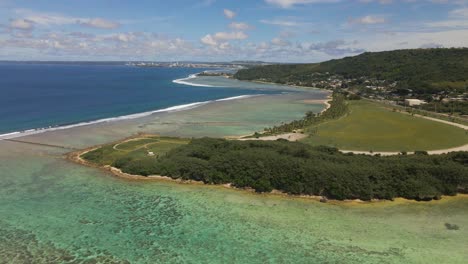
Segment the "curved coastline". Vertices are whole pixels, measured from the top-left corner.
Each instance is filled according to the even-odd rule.
[[[96,168],[110,174],[115,177],[129,181],[146,182],[156,182],[160,181],[169,182],[180,184],[191,184],[215,187],[216,188],[226,188],[253,194],[256,195],[263,195],[275,197],[284,197],[294,199],[303,199],[323,203],[329,203],[333,205],[360,205],[383,204],[381,205],[408,203],[441,203],[442,200],[445,201],[452,199],[464,199],[468,198],[468,194],[464,193],[458,193],[453,196],[447,195],[443,195],[438,199],[433,199],[429,201],[420,200],[420,201],[398,197],[392,200],[378,199],[372,199],[369,201],[358,199],[349,199],[341,200],[331,199],[325,196],[315,195],[297,195],[291,194],[278,190],[274,189],[270,192],[258,193],[252,188],[238,188],[229,183],[225,184],[207,184],[202,181],[175,179],[168,176],[156,175],[152,175],[146,176],[131,174],[122,171],[121,169],[108,165],[101,166],[83,159],[82,155],[108,144],[114,144],[123,143],[135,139],[149,137],[158,135],[142,133],[116,141],[91,147],[81,150],[71,152],[65,155],[66,159],[72,162],[89,167]]]
[[[32,135],[51,131],[62,130],[78,127],[110,122],[133,119],[139,118],[151,115],[156,113],[173,112],[188,110],[204,105],[215,102],[219,102],[226,101],[244,99],[263,95],[265,94],[253,94],[251,95],[242,95],[212,100],[191,103],[173,106],[161,109],[154,110],[145,112],[126,115],[115,117],[106,118],[95,120],[66,125],[52,126],[41,128],[31,129],[22,131],[18,131],[10,132],[4,134],[0,134],[0,140],[9,139]]]
[[[2,134],[0,134],[0,140],[16,138],[38,134],[50,131],[63,130],[78,127],[124,120],[137,119],[157,113],[182,111],[189,110],[204,105],[215,102],[220,102],[234,100],[245,99],[253,97],[265,95],[266,94],[253,94],[249,95],[241,95],[230,97],[211,100],[178,105],[172,106],[165,108],[148,111],[114,117],[110,117],[99,119],[74,123],[55,125],[44,127],[35,128],[18,131],[13,131]],[[187,77],[173,80],[172,82],[174,83],[191,86],[204,87],[226,87],[224,86],[217,86],[206,84],[198,84],[187,81],[198,77],[198,73],[195,74],[191,74]],[[319,100],[313,100],[325,105],[327,107],[322,111],[324,111],[329,107],[328,102],[329,98],[328,94],[327,99]],[[290,86],[295,88],[308,89],[310,88],[317,89],[319,88],[308,87]],[[251,81],[253,83],[270,84],[279,85],[274,83]]]
[[[185,78],[182,78],[171,81],[174,83],[185,85],[201,87],[224,87],[222,86],[217,86],[205,84],[199,84],[190,82],[188,81],[197,78],[197,75],[199,74],[192,74]]]
[[[42,127],[17,131],[13,131],[2,134],[0,134],[0,140],[17,138],[37,134],[44,133],[50,131],[63,130],[78,127],[110,122],[134,119],[145,117],[157,113],[170,112],[174,112],[188,110],[204,105],[215,102],[220,102],[234,100],[245,99],[253,97],[265,95],[266,94],[252,94],[250,95],[241,95],[218,99],[171,106],[165,108],[125,115],[115,117],[111,117],[75,123],[64,124],[47,126],[48,127]],[[197,74],[191,74],[187,77],[173,80],[172,82],[174,83],[191,86],[204,87],[224,87],[222,86],[216,86],[205,84],[199,84],[188,82],[186,81],[188,80],[197,78]]]
[[[146,176],[129,174],[124,172],[117,168],[113,167],[110,165],[100,166],[84,160],[80,157],[84,154],[99,147],[98,146],[79,152],[70,153],[72,154],[68,158],[73,161],[84,165],[101,168],[117,177],[122,178],[129,180],[142,181],[160,180],[180,183],[191,184],[191,183],[198,184],[205,184],[199,181],[189,180],[174,179],[170,177],[159,175],[154,175]],[[267,194],[282,195],[283,196],[304,198],[316,200],[323,202],[328,202],[329,198],[324,196],[296,195],[292,195],[276,190],[271,191],[273,192],[264,193]],[[364,201],[359,199],[349,200],[337,200],[331,199],[329,200],[336,203],[349,202],[367,203],[371,202],[375,202],[390,201],[388,200],[383,200],[375,199],[368,201]],[[223,184],[214,186],[218,186],[237,189],[252,192],[255,190],[248,188],[237,188],[230,185],[232,184]],[[330,107],[326,100],[324,103],[320,100],[314,100],[310,102],[308,101],[305,103],[323,103],[326,105],[325,110]],[[264,140],[275,140],[279,137],[275,137],[266,139]],[[132,138],[140,138],[144,137],[143,135],[139,135]],[[399,199],[406,200],[411,201],[405,198],[397,197]],[[124,142],[130,138],[125,139],[117,142]],[[244,96],[233,97],[236,98],[243,98]],[[460,194],[464,197],[468,197],[468,195],[464,195]],[[222,98],[218,101],[224,101]],[[290,136],[287,136],[289,141]],[[294,141],[299,139],[295,139]]]

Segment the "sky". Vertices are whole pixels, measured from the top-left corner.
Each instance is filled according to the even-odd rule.
[[[453,47],[468,47],[468,0],[169,0],[0,0],[0,60],[74,60],[173,61],[212,61],[257,60],[276,62],[316,62],[360,54],[364,52],[414,48]]]

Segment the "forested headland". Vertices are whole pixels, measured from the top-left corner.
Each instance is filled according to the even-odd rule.
[[[454,48],[446,49],[440,48],[438,49],[415,49],[378,52],[368,52],[355,56],[318,63],[310,64],[284,64],[253,67],[249,69],[239,70],[233,77],[242,80],[259,80],[278,83],[310,86],[322,80],[326,80],[332,75],[337,75],[350,80],[347,85],[357,84],[361,81],[371,79],[384,80],[389,84],[396,81],[396,89],[407,89],[420,94],[431,94],[441,91],[450,90],[462,93],[467,91],[468,83],[468,48]]]
[[[295,195],[318,195],[333,199],[360,199],[364,200],[379,199],[392,199],[396,197],[419,200],[439,199],[443,195],[451,195],[468,190],[468,152],[460,152],[441,155],[427,155],[423,152],[413,155],[402,155],[387,157],[346,154],[340,153],[337,149],[323,146],[313,147],[302,143],[283,140],[273,141],[240,141],[208,138],[192,139],[189,144],[176,147],[160,157],[138,156],[127,155],[116,160],[111,165],[120,169],[126,173],[145,176],[154,175],[162,175],[177,179],[201,181],[208,184],[229,184],[241,188],[252,188],[258,192],[268,192],[276,190]],[[81,156],[86,160],[97,163],[104,158],[98,149]]]

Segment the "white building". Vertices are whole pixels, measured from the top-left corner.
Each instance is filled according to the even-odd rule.
[[[410,106],[415,106],[425,104],[427,103],[423,100],[417,99],[405,99],[405,105]]]

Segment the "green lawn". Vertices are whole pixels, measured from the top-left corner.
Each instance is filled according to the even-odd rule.
[[[189,143],[189,139],[165,137],[153,136],[155,137],[147,137],[131,139],[126,141],[115,144],[109,144],[87,153],[81,156],[85,159],[100,165],[111,165],[116,160],[123,157],[130,157],[134,159],[139,159],[147,157],[149,152],[153,152],[155,159],[165,154],[172,149],[178,146]]]
[[[302,141],[314,145],[326,145],[348,150],[379,151],[400,151],[431,150],[442,149],[459,146],[468,143],[468,135],[462,128],[458,128],[453,126],[416,117],[392,111],[383,107],[378,104],[362,100],[357,101],[349,101],[350,112],[347,116],[312,127],[305,130],[311,135]]]

